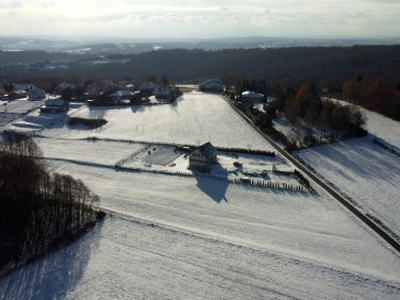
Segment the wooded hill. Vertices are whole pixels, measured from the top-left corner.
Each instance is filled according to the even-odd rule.
[[[90,62],[100,57],[82,57],[76,56],[62,69],[48,69],[43,67],[43,61],[37,68],[33,62],[28,66],[24,65],[2,65],[1,75],[14,78],[31,77],[76,77],[93,78],[100,77],[142,79],[153,73],[161,77],[165,73],[172,82],[198,82],[204,79],[215,77],[223,79],[228,73],[236,73],[243,78],[263,78],[270,84],[278,83],[283,85],[300,86],[305,83],[312,83],[319,84],[336,89],[341,89],[344,81],[360,75],[364,78],[373,80],[380,76],[384,78],[386,82],[397,82],[400,78],[399,72],[400,66],[400,45],[386,46],[325,47],[304,47],[269,49],[233,49],[217,51],[191,50],[180,49],[152,51],[139,54],[125,55],[112,55],[106,56],[111,62],[104,64],[94,64]],[[6,59],[3,53],[2,64],[7,59],[13,62],[18,61],[18,55],[28,56],[28,52],[7,53]],[[121,60],[126,59],[126,63],[112,63],[113,60]],[[39,52],[34,52],[37,57]]]

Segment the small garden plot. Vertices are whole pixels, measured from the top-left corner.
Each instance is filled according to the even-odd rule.
[[[170,172],[174,173],[175,172],[186,171],[188,164],[186,159],[184,156],[186,153],[176,150],[174,146],[162,145],[147,145],[145,146],[128,157],[120,161],[115,165],[119,168],[132,169],[139,169],[153,171]],[[179,157],[182,162],[177,164],[176,161]]]
[[[263,186],[276,187],[288,189],[297,189],[301,185],[295,177],[293,168],[284,163],[274,156],[269,156],[235,153],[219,152],[217,163],[210,165],[207,171],[188,169],[189,163],[188,153],[177,150],[174,146],[162,145],[147,145],[123,160],[117,162],[116,167],[121,169],[138,170],[164,173],[208,178],[236,183],[248,183]]]
[[[145,156],[143,160],[143,161],[148,164],[153,164],[161,166],[167,166],[173,163],[181,154],[176,151],[175,147],[165,146],[152,146],[147,152],[147,157],[145,153]]]
[[[225,173],[228,180],[234,182],[248,182],[252,180],[254,184],[265,185],[269,182],[298,186],[299,182],[295,179],[293,174],[294,170],[293,168],[279,160],[277,157],[271,156],[254,155],[233,153],[224,153],[218,156],[218,164],[211,167],[211,173],[215,172],[217,169],[220,174],[222,169]]]

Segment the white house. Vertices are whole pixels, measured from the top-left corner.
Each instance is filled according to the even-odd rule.
[[[196,169],[204,169],[209,167],[209,166],[217,161],[217,151],[214,147],[210,142],[207,143],[202,145],[189,154],[189,168]]]

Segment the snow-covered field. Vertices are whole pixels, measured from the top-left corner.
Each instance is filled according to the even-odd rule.
[[[21,99],[10,101],[0,101],[0,113],[21,114],[28,112],[36,108],[38,108],[45,103],[46,100],[33,101],[26,98],[22,99]]]
[[[389,152],[372,142],[375,136],[379,137],[384,143],[394,149],[400,149],[400,124],[390,119],[369,111],[363,110],[367,118],[367,129],[371,134],[364,138],[353,139],[334,144],[315,147],[296,152],[306,163],[310,165],[327,180],[337,186],[340,190],[353,199],[364,212],[378,219],[400,237],[400,200],[399,196],[400,178],[400,157]]]
[[[78,106],[69,112],[71,117],[92,118],[103,118],[109,122],[100,128],[91,131],[81,130],[63,125],[41,133],[50,137],[78,138],[93,137],[112,139],[121,139],[134,141],[168,143],[177,144],[182,143],[198,145],[208,142],[220,147],[232,147],[270,151],[274,150],[269,144],[259,137],[257,133],[252,129],[230,108],[228,104],[217,95],[205,95],[194,92],[178,99],[170,105],[135,106],[129,107],[125,106],[117,107],[98,107]]]
[[[70,112],[76,116],[101,116],[108,120],[107,126],[92,131],[64,126],[62,118],[52,123],[42,124],[42,128],[23,127],[36,133],[35,140],[42,149],[51,170],[79,177],[96,193],[102,197],[102,208],[109,212],[109,216],[93,230],[75,243],[35,262],[0,279],[0,299],[115,299],[254,299],[285,298],[398,299],[400,295],[400,256],[378,237],[355,219],[336,201],[325,195],[264,188],[197,177],[183,177],[113,169],[115,163],[141,149],[142,144],[122,142],[118,140],[197,144],[210,140],[215,145],[272,150],[270,146],[232,111],[222,99],[214,95],[191,93],[183,96],[176,104],[137,108],[91,109],[81,105]],[[89,136],[111,139],[99,142],[80,140]],[[37,117],[38,112],[33,112],[27,117]]]

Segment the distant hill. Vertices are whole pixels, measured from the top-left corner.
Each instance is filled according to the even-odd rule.
[[[399,80],[400,58],[400,45],[378,46],[366,46],[338,47],[299,47],[264,49],[259,48],[249,49],[228,49],[216,51],[178,49],[151,51],[138,54],[113,54],[104,56],[85,54],[79,55],[67,53],[50,53],[42,51],[0,52],[0,75],[14,78],[29,77],[100,77],[119,78],[126,77],[134,79],[146,78],[150,75],[156,74],[160,77],[166,73],[172,82],[198,81],[212,77],[224,78],[227,73],[236,72],[243,78],[265,78],[268,82],[297,85],[307,82],[329,82],[333,85],[336,81],[340,87],[343,80],[356,77],[360,75],[364,78],[374,79],[381,75],[387,82]]]

